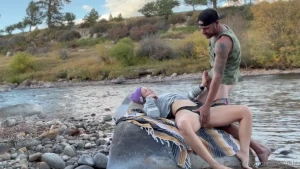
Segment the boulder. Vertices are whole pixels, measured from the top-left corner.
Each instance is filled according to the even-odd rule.
[[[135,125],[128,122],[120,122],[115,130],[111,145],[107,167],[107,169],[138,169],[143,168],[147,165],[147,168],[164,169],[181,169],[176,163],[174,157],[172,153],[172,149],[165,144],[164,145],[155,141],[150,134],[149,136],[146,131],[142,129]],[[191,159],[192,169],[207,168],[210,166],[206,162],[197,155],[192,152],[189,153]],[[220,163],[228,166],[229,163],[233,167],[239,167],[239,161],[236,156],[218,158],[214,158]]]
[[[7,92],[11,91],[11,87],[7,85],[0,85],[0,92]]]
[[[42,107],[36,104],[20,104],[16,105],[13,105],[1,108],[0,109],[0,118],[6,118],[8,117],[21,115],[24,118],[30,116],[36,115],[41,116],[43,116],[44,112]]]

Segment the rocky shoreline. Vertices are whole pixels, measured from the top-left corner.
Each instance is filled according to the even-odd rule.
[[[4,168],[11,169],[33,169],[37,168],[42,169],[48,169],[52,168],[59,169],[84,169],[95,168],[97,169],[106,168],[112,137],[109,133],[112,133],[114,126],[112,118],[110,115],[104,117],[102,121],[84,119],[82,118],[71,117],[67,119],[55,119],[48,121],[44,119],[40,119],[35,116],[32,118],[20,121],[16,118],[9,118],[2,123],[0,129],[0,169]],[[91,114],[91,118],[95,115]]]
[[[117,84],[128,84],[151,83],[163,83],[175,81],[199,80],[200,80],[202,73],[198,73],[188,74],[177,75],[177,73],[174,73],[170,76],[163,76],[161,75],[157,76],[153,76],[150,74],[146,76],[142,77],[138,79],[126,79],[122,76],[116,79],[111,80],[93,81],[76,82],[72,81],[68,81],[61,79],[57,82],[47,82],[32,80],[26,80],[22,83],[18,85],[18,84],[5,83],[0,84],[0,92],[4,92],[9,91],[12,89],[20,90],[23,89],[49,88],[61,88],[65,87],[88,86],[110,85]],[[283,70],[273,69],[268,70],[262,69],[241,69],[241,73],[242,77],[251,76],[266,75],[287,74],[300,73],[300,69]]]

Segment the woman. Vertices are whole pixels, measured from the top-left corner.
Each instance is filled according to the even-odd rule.
[[[200,121],[199,111],[195,111],[203,104],[191,101],[187,96],[178,95],[180,94],[167,93],[157,96],[153,90],[145,87],[139,87],[131,96],[132,101],[140,104],[144,104],[144,111],[150,116],[158,116],[170,119],[174,118],[177,126],[181,134],[192,149],[214,169],[228,168],[221,165],[212,157],[196,134],[197,131],[202,127],[206,127],[208,128],[225,126],[235,122],[240,122],[239,129],[240,150],[235,155],[241,160],[243,168],[251,169],[248,164],[249,162],[249,149],[252,127],[252,112],[247,106],[237,105],[216,106],[211,108],[210,119],[204,126],[201,126]],[[200,88],[203,90],[208,83],[204,74],[202,77],[202,83]]]

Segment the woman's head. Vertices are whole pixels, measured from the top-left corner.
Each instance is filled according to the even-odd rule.
[[[132,93],[130,97],[131,101],[132,101],[139,104],[143,104],[145,102],[145,98],[150,95],[155,94],[155,92],[149,88],[144,87],[140,87],[136,89],[135,92]]]

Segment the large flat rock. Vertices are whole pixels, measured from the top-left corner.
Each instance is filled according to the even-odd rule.
[[[114,134],[112,141],[109,155],[110,154],[108,162],[107,169],[139,169],[143,168],[152,169],[181,169],[176,164],[171,148],[166,145],[157,142],[144,130],[135,125],[128,122],[120,122],[116,128]],[[210,166],[197,155],[191,152],[190,154],[192,166],[192,169],[206,168]],[[217,158],[215,159],[222,164],[228,165],[239,168],[239,161],[235,156],[229,157]]]

